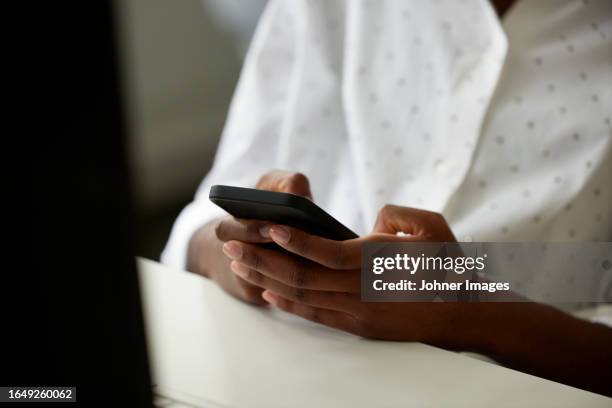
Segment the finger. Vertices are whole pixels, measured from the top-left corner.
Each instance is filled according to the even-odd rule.
[[[386,205],[379,210],[373,231],[376,233],[384,233],[393,234],[401,232],[413,235],[421,235],[426,232],[430,224],[430,212],[413,208],[390,205]]]
[[[262,293],[262,298],[273,306],[311,321],[351,333],[358,334],[358,327],[357,320],[350,314],[339,311],[315,307],[294,302],[278,295],[273,292],[267,290]]]
[[[271,224],[271,223],[262,221],[239,219],[231,217],[225,217],[220,219],[215,226],[215,234],[218,239],[223,242],[234,240],[257,243],[261,243],[272,242],[267,232]]]
[[[273,241],[288,251],[334,270],[346,270],[361,269],[361,247],[368,242],[421,242],[426,241],[428,237],[416,236],[399,236],[395,234],[381,233],[375,233],[351,240],[339,241],[332,240],[313,235],[292,227],[274,225],[267,230]]]
[[[285,226],[273,225],[269,231],[270,235],[275,242],[286,250],[332,269],[356,269],[360,268],[360,255],[362,240],[358,239],[343,241],[336,241],[312,235],[295,228]]]
[[[264,175],[257,184],[256,188],[265,190],[289,193],[306,197],[312,200],[312,196],[308,179],[305,175],[301,173],[278,170],[274,170]]]
[[[333,270],[305,259],[259,246],[236,241],[229,241],[223,245],[223,252],[231,259],[240,262],[270,278],[274,279],[295,288],[354,293],[358,293],[360,289],[360,273],[356,270]]]
[[[377,219],[372,233],[380,233],[391,234],[404,233],[430,240],[451,242],[456,240],[443,216],[441,214],[429,211],[407,207],[403,207],[391,205],[385,205],[378,213]]]
[[[262,305],[267,302],[262,302],[262,288],[258,286],[254,285],[247,281],[239,277],[238,278],[237,290],[241,293],[239,293],[239,299],[251,304],[256,305]]]
[[[349,312],[355,310],[359,302],[355,297],[345,293],[338,292],[313,290],[293,287],[271,278],[243,264],[233,260],[230,266],[231,270],[235,273],[242,279],[251,284],[264,289],[270,290],[289,300],[299,303],[321,308]]]

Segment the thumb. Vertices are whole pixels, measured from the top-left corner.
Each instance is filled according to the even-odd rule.
[[[289,193],[306,197],[312,200],[312,194],[311,192],[308,178],[302,173],[292,172],[279,170],[275,170],[265,174],[257,184],[256,188],[260,189],[272,191]]]
[[[456,241],[443,216],[437,213],[419,209],[390,205],[385,205],[379,212],[372,233],[394,234],[403,233],[429,241],[434,241],[451,242]]]

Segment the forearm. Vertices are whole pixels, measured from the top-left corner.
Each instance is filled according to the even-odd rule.
[[[555,381],[600,393],[611,395],[612,389],[612,328],[582,320],[545,305],[533,303],[490,303],[481,305],[481,325],[485,331],[474,350],[487,355],[512,368]]]

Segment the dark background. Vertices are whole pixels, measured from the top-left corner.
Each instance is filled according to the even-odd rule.
[[[151,406],[150,384],[135,264],[133,218],[126,148],[127,142],[119,75],[112,1],[55,3],[38,11],[45,21],[36,27],[37,37],[28,50],[37,73],[26,80],[41,79],[41,85],[29,95],[29,121],[22,122],[17,134],[23,137],[23,155],[5,147],[5,157],[13,155],[12,179],[29,174],[29,183],[20,179],[20,184],[28,189],[27,200],[19,199],[19,194],[5,194],[6,202],[15,202],[21,211],[9,215],[4,219],[18,221],[14,234],[4,230],[11,243],[5,253],[10,254],[3,266],[3,339],[9,343],[2,347],[1,386],[76,386],[77,405],[106,407],[117,406]]]
[[[211,164],[248,42],[265,0],[183,0],[127,0],[115,1],[46,3],[36,6],[36,19],[27,21],[15,15],[27,58],[18,61],[22,72],[7,81],[20,88],[18,104],[25,114],[3,143],[4,172],[3,201],[6,206],[2,223],[5,241],[1,297],[3,316],[0,379],[1,386],[77,386],[77,406],[150,406],[150,384],[134,254],[158,260],[175,217],[192,196]],[[7,140],[19,142],[14,148]],[[34,34],[25,40],[25,31]]]
[[[167,239],[172,223],[182,208],[192,199],[198,185],[210,168],[244,56],[257,20],[266,0],[122,0],[116,2],[117,38],[120,60],[126,123],[129,139],[127,147],[129,169],[133,179],[133,203],[139,231],[136,242],[136,254],[152,259],[158,259]]]

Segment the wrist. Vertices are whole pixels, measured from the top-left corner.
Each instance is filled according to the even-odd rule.
[[[471,314],[470,322],[466,324],[469,350],[483,354],[502,362],[529,355],[531,350],[547,347],[549,338],[557,333],[563,333],[563,327],[568,324],[567,320],[575,320],[574,318],[552,307],[542,304],[528,302],[506,303],[499,302],[497,303],[483,303],[473,304],[475,312]]]
[[[207,260],[210,260],[211,247],[215,244],[214,239],[214,229],[215,221],[212,221],[196,230],[188,243],[186,269],[189,271],[206,277],[211,279],[211,268],[207,264]]]
[[[441,302],[440,307],[453,307],[453,313],[445,313],[444,323],[440,325],[441,331],[437,333],[436,338],[433,344],[452,350],[473,352],[490,356],[498,347],[499,334],[498,319],[495,315],[499,313],[495,310],[497,305],[489,303],[466,303],[442,304]]]

